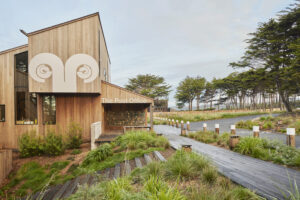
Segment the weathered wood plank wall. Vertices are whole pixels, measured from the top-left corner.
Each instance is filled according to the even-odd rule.
[[[12,150],[0,150],[0,185],[2,182],[8,175],[11,172],[12,168]]]

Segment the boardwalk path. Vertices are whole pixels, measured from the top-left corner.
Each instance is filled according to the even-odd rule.
[[[246,121],[247,120],[251,120],[255,118],[257,118],[261,116],[268,116],[268,114],[264,115],[259,115],[245,116],[233,118],[221,119],[204,121],[196,122],[192,122],[191,125],[191,130],[195,131],[203,129],[202,128],[203,123],[207,123],[208,127],[208,130],[214,130],[214,124],[219,124],[220,126],[220,131],[221,133],[226,132],[230,132],[230,125],[232,125],[242,120]],[[261,131],[260,133],[260,137],[265,138],[271,139],[272,140],[276,140],[280,141],[285,144],[286,140],[286,136],[285,134],[272,132]],[[241,129],[237,129],[237,135],[244,136],[248,136],[253,134],[251,130]],[[296,147],[300,149],[300,136],[296,136]]]
[[[273,199],[274,197],[278,199],[283,199],[283,195],[278,188],[284,189],[290,189],[290,185],[287,173],[291,177],[292,181],[296,180],[299,188],[300,186],[300,172],[278,165],[246,156],[224,149],[196,141],[189,138],[179,136],[180,132],[180,129],[164,125],[156,125],[154,128],[157,133],[163,133],[167,137],[174,148],[180,148],[182,144],[191,144],[194,152],[204,154],[210,158],[216,165],[221,173],[235,182],[254,191],[258,194],[268,199]]]

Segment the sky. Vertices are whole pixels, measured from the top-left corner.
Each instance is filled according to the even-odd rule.
[[[271,18],[275,17],[278,12],[294,2],[293,0],[47,0],[12,0],[1,2],[0,8],[0,51],[27,43],[27,38],[18,31],[23,28],[27,33],[33,31],[96,12],[99,12],[111,60],[111,79],[112,83],[123,86],[127,83],[128,79],[140,74],[153,74],[163,76],[168,84],[172,85],[172,91],[169,97],[169,106],[176,106],[174,96],[178,83],[187,76],[204,76],[209,82],[213,77],[220,78],[224,77],[234,71],[227,65],[231,62],[237,61],[243,54],[246,45],[245,40],[249,37],[248,33],[255,31],[259,22],[264,22]]]

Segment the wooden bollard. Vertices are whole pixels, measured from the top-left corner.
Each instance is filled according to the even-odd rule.
[[[168,125],[171,126],[171,119],[168,119]]]
[[[174,128],[175,123],[173,118],[172,121],[172,125]]]
[[[182,145],[182,149],[186,152],[191,152],[192,150],[192,145]]]
[[[186,129],[184,128],[182,129],[181,130],[181,134],[182,136],[186,136]]]
[[[207,124],[205,123],[203,123],[203,132],[206,132],[207,130]]]
[[[230,149],[234,149],[239,142],[240,140],[240,136],[232,135],[231,137],[230,135],[229,144]]]
[[[191,122],[187,121],[187,126],[186,124],[187,128],[186,127],[187,131],[190,131],[190,123]]]
[[[184,129],[184,123],[181,119],[181,130]]]
[[[287,136],[287,140],[286,142],[288,146],[290,146],[295,147],[296,143],[295,145],[295,128],[287,128],[286,130]]]
[[[215,124],[215,134],[216,132],[219,136],[219,124]]]
[[[176,120],[176,128],[179,128],[179,122],[180,121]]]
[[[253,137],[257,137],[258,139],[259,135],[259,126],[253,126]]]
[[[235,125],[231,125],[230,127],[231,131],[231,135],[235,135],[236,134],[236,130]]]

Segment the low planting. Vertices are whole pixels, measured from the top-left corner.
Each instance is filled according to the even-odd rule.
[[[264,116],[259,118],[259,119],[243,121],[239,121],[236,125],[237,128],[242,128],[252,130],[253,126],[260,126],[261,131],[262,130],[269,130],[284,133],[286,133],[286,128],[295,128],[296,130],[296,134],[300,135],[300,120],[299,113],[296,113],[292,114],[284,114],[276,117],[268,116],[264,117]]]
[[[30,192],[36,192],[42,189],[45,185],[50,184],[55,184],[60,182],[65,178],[58,173],[69,164],[69,161],[65,161],[55,162],[51,165],[42,166],[36,162],[32,161],[25,164],[16,172],[10,175],[11,180],[8,184],[1,188],[0,192],[0,196],[4,197],[9,196],[11,197],[16,196],[23,196]],[[9,190],[13,188],[17,188],[13,192]]]
[[[160,199],[167,200],[185,200],[208,199],[214,200],[225,199],[237,200],[244,199],[260,199],[253,193],[247,189],[235,185],[228,179],[219,175],[217,171],[208,159],[202,156],[197,155],[193,153],[189,153],[182,151],[177,151],[167,162],[154,162],[142,168],[136,168],[129,177],[125,177],[110,181],[103,181],[93,186],[81,186],[76,193],[69,198],[71,200],[88,199],[102,199],[117,200],[121,199],[156,200]]]
[[[70,123],[65,139],[63,134],[57,132],[53,129],[48,129],[45,137],[37,135],[35,131],[32,131],[22,134],[19,139],[19,145],[20,157],[26,158],[27,157],[39,156],[43,155],[50,156],[55,156],[62,155],[66,149],[74,149],[79,148],[82,143],[81,137],[82,133],[82,130],[77,123]]]
[[[167,112],[169,113],[164,112],[156,114],[157,117],[172,119],[182,121],[180,120],[194,122],[198,121],[202,121],[218,119],[227,118],[231,118],[243,116],[254,115],[264,114],[268,112],[256,111],[245,111],[239,110],[241,111],[191,111],[171,112]]]
[[[289,166],[293,166],[300,167],[300,151],[297,149],[293,147],[287,146],[279,142],[274,141],[270,141],[265,139],[249,137],[242,137],[240,140],[239,144],[233,150],[242,154],[247,155],[264,160],[271,161],[275,163],[281,164]]]
[[[10,175],[10,182],[0,190],[0,197],[5,197],[7,195],[12,198],[23,196],[32,192],[35,192],[42,189],[47,185],[60,184],[83,174],[91,173],[95,174],[95,171],[101,170],[112,167],[121,162],[143,156],[145,154],[155,151],[161,151],[169,147],[169,143],[167,139],[162,136],[157,136],[154,132],[140,131],[131,131],[117,138],[110,144],[106,143],[100,145],[97,149],[90,151],[81,164],[79,163],[72,164],[68,169],[65,169],[62,175],[62,171],[71,161],[66,161],[43,166],[35,162],[30,162],[22,166],[17,173]],[[81,153],[77,148],[70,153],[73,154]],[[35,139],[39,142],[38,137],[32,137]],[[32,141],[32,138],[28,138],[29,141]],[[53,139],[51,135],[51,139]]]
[[[220,135],[214,132],[210,131],[200,131],[196,132],[192,132],[188,134],[188,137],[192,138],[198,141],[205,143],[216,143],[221,146],[224,147],[228,147],[228,143],[230,135],[229,133],[224,133]]]

